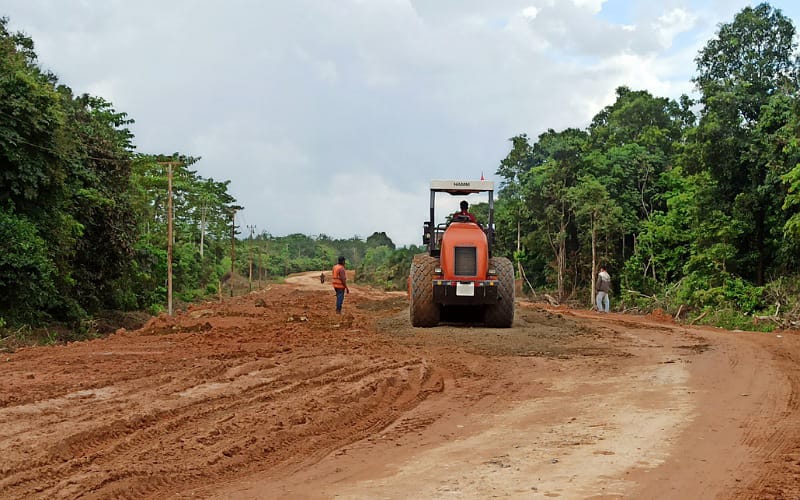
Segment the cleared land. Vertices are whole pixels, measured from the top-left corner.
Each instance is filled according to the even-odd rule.
[[[199,305],[173,318],[155,318],[139,331],[122,331],[104,339],[61,346],[23,349],[0,357],[0,498],[198,497],[217,498],[618,498],[800,498],[800,333],[737,333],[676,325],[667,318],[606,315],[519,303],[514,328],[499,330],[451,325],[428,329],[411,328],[405,295],[353,287],[342,316],[333,314],[333,293],[315,272],[289,279],[289,283],[223,302]]]

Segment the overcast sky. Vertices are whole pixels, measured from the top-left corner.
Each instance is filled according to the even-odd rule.
[[[523,132],[534,138],[549,128],[586,127],[594,114],[613,102],[615,89],[621,85],[672,98],[694,91],[691,82],[698,50],[743,7],[757,3],[744,0],[306,0],[136,0],[2,0],[0,16],[8,16],[10,29],[33,37],[40,64],[76,92],[102,96],[133,119],[136,148],[142,153],[182,153],[203,158],[195,167],[203,177],[231,181],[230,192],[245,209],[236,220],[245,236],[248,224],[277,236],[293,233],[365,238],[376,231],[386,231],[397,245],[420,244],[422,223],[427,218],[430,179],[499,179],[494,172],[511,147],[508,138]],[[771,1],[798,25],[800,10],[797,0]]]

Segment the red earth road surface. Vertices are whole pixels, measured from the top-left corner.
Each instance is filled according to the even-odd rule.
[[[747,333],[675,325],[667,318],[593,313],[520,302],[512,329],[489,329],[462,324],[420,329],[410,327],[405,295],[352,286],[342,316],[333,314],[334,294],[315,272],[291,277],[286,283],[218,303],[196,305],[174,317],[156,317],[138,331],[120,331],[106,338],[60,346],[27,348],[0,356],[0,498],[353,498],[800,498],[800,333]]]

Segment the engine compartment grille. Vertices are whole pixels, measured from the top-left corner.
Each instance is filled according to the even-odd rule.
[[[477,249],[474,247],[455,247],[455,253],[454,257],[455,263],[455,276],[477,276]]]

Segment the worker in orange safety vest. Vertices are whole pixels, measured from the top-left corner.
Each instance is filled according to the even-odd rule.
[[[336,313],[341,314],[342,307],[345,293],[349,293],[349,289],[347,285],[347,282],[345,266],[345,257],[341,256],[338,259],[338,263],[333,268],[333,276],[332,281],[333,287],[336,293]]]

